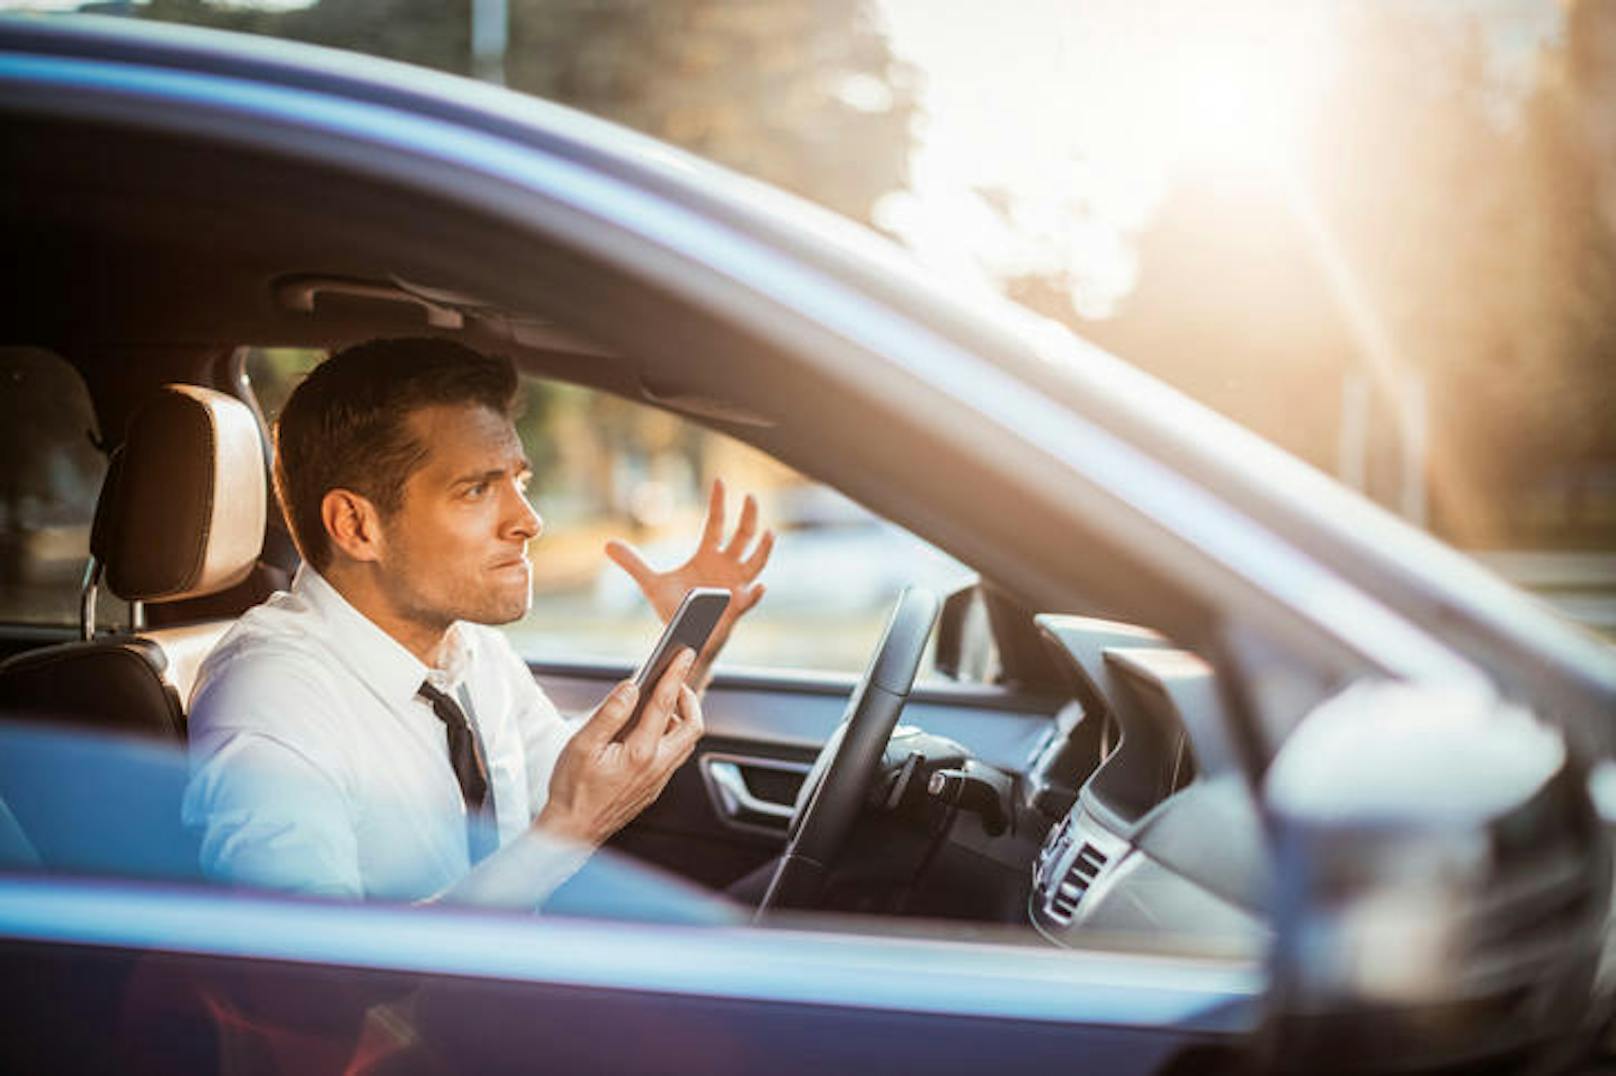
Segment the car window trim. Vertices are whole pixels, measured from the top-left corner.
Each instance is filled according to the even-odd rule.
[[[748,926],[701,927],[488,914],[487,910],[355,904],[130,882],[17,875],[0,878],[0,938],[12,941],[369,969],[721,999],[1071,1024],[1152,1027],[1226,1034],[1250,1034],[1258,1025],[1265,980],[1260,962],[1247,958],[1097,950],[1054,950],[1041,945],[882,937],[855,933]]]

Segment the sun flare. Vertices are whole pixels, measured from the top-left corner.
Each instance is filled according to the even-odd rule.
[[[957,278],[988,284],[1025,275],[1063,275],[1073,283],[1073,303],[1084,316],[1103,316],[1131,289],[1136,272],[1130,239],[1146,225],[1175,175],[1211,170],[1264,182],[1296,155],[1332,76],[1331,6],[1323,3],[1234,0],[1214,5],[1176,0],[1026,0],[1008,9],[987,9],[958,0],[883,0],[895,50],[922,73],[924,118],[911,164],[912,186],[877,209],[877,221],[904,239],[924,262]]]
[[[1267,169],[1293,155],[1305,130],[1307,119],[1320,102],[1325,88],[1327,52],[1305,24],[1292,21],[1233,19],[1226,14],[1223,21],[1198,27],[1141,50],[1133,59],[1133,72],[1124,98],[1133,101],[1131,121],[1150,132],[1144,136],[1156,142],[1161,159],[1173,165],[1215,165],[1222,168]]]

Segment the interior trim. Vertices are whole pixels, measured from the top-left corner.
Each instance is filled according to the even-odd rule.
[[[798,695],[850,697],[860,678],[850,673],[757,666],[734,667],[718,666],[710,683],[708,691],[764,691]],[[1003,685],[965,684],[919,680],[909,694],[909,701],[1018,713],[1054,713],[1067,700],[1067,696],[1045,692],[1025,693]],[[528,660],[529,670],[541,681],[548,678],[613,682],[631,676],[633,670],[625,663],[598,660],[544,661]]]

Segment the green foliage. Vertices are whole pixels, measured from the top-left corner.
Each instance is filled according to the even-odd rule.
[[[470,0],[322,0],[306,8],[278,11],[211,3],[207,0],[153,0],[139,11],[146,18],[284,38],[354,51],[458,73],[469,72]]]
[[[556,101],[647,133],[866,221],[878,197],[905,184],[913,101],[910,75],[893,57],[868,12],[869,0],[750,0],[510,0],[506,83],[513,88]],[[471,72],[469,0],[320,0],[307,8],[275,12],[190,0],[154,0],[140,12],[145,17],[322,44],[463,74]]]
[[[905,184],[913,99],[906,72],[896,65],[883,37],[868,19],[866,0],[755,0],[746,4],[720,0],[615,0],[512,0],[509,85],[611,119],[806,196],[854,218],[867,221],[876,198]]]

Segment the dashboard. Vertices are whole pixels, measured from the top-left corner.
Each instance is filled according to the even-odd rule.
[[[1068,673],[1076,700],[1057,720],[1053,733],[1028,772],[1026,799],[1047,810],[1069,797],[1070,805],[1049,831],[1033,861],[1027,916],[1043,936],[1060,946],[1088,946],[1112,941],[1257,952],[1267,941],[1268,860],[1250,790],[1233,759],[1214,671],[1206,661],[1145,628],[1088,618],[1046,615],[1035,618],[1038,628]]]

